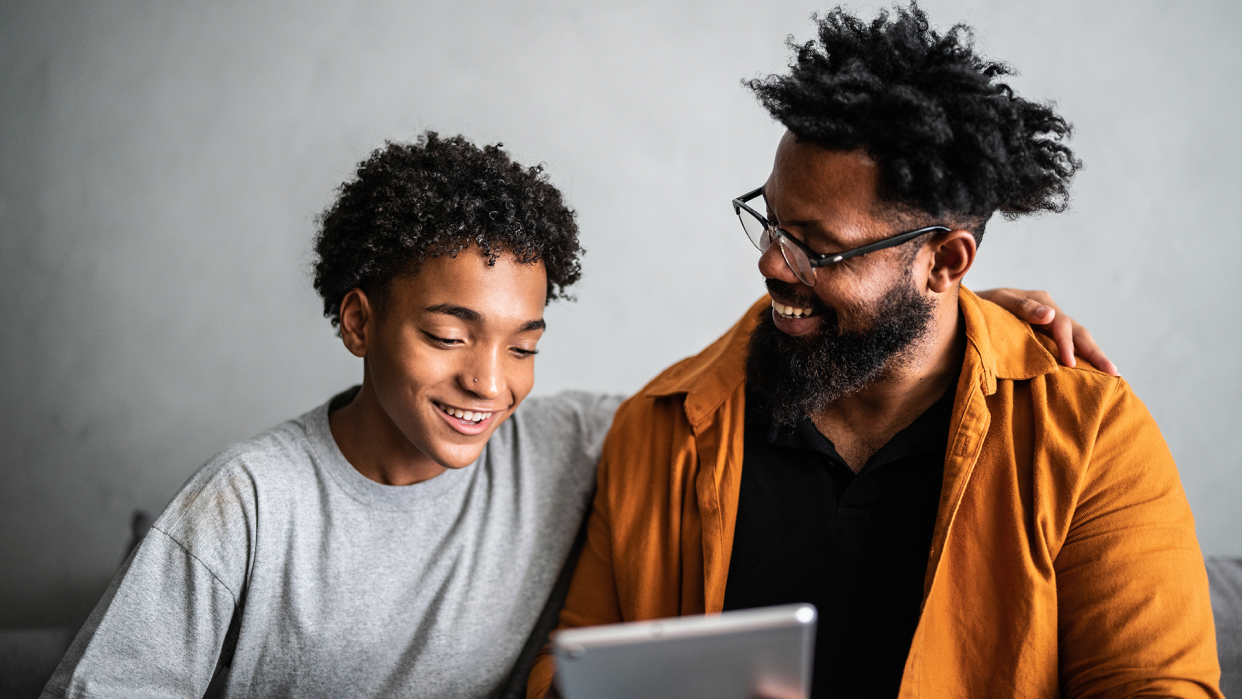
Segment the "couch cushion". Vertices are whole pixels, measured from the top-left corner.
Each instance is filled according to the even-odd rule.
[[[0,630],[0,697],[15,699],[37,699],[45,685],[67,650],[77,631],[76,627],[50,627],[34,629]]]
[[[1218,654],[1222,671],[1221,690],[1226,697],[1242,697],[1242,559],[1207,557],[1206,563],[1210,584],[1210,593],[1216,627]]]

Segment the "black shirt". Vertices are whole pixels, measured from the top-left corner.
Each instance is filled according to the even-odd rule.
[[[857,475],[852,472],[827,438],[806,417],[791,429],[773,426],[761,395],[748,389],[743,462],[737,520],[724,602],[725,610],[804,602],[815,604],[819,613],[812,697],[896,697],[917,622],[940,492],[954,393],[951,387],[935,404],[871,457]]]

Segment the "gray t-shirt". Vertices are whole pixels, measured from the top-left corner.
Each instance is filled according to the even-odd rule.
[[[47,686],[43,696],[200,697],[208,687],[218,664],[227,666],[226,697],[481,697],[496,693],[530,634],[562,567],[588,505],[600,447],[620,398],[570,392],[553,397],[528,399],[491,437],[477,463],[411,486],[385,486],[363,477],[345,460],[329,431],[327,404],[216,455],[178,493],[111,584]]]

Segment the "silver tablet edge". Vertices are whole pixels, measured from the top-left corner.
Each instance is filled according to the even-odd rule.
[[[720,614],[700,615],[568,629],[553,633],[553,647],[559,649],[569,646],[584,647],[619,644],[637,641],[710,635],[787,626],[808,626],[815,623],[817,616],[815,606],[808,604],[795,604],[736,611]]]

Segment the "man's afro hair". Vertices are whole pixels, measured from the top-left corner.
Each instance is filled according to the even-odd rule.
[[[1008,65],[987,60],[974,52],[972,30],[960,23],[943,35],[931,29],[925,12],[913,2],[908,8],[896,7],[894,16],[883,10],[869,25],[839,6],[826,14],[811,16],[818,26],[818,40],[799,45],[791,37],[786,41],[793,53],[789,73],[744,82],[765,108],[797,138],[835,150],[863,149],[879,164],[881,199],[935,217],[947,216],[973,221],[979,238],[985,221],[998,209],[1008,218],[1040,211],[1060,212],[1067,208],[1069,181],[1082,165],[1063,141],[1071,134],[1071,125],[1049,106],[1022,99],[997,78],[1015,73]]]
[[[460,136],[444,138],[429,130],[412,143],[388,142],[359,165],[355,177],[340,186],[338,199],[316,219],[319,229],[314,241],[314,287],[323,299],[325,316],[338,327],[340,302],[351,289],[360,288],[381,302],[391,279],[398,274],[415,272],[424,260],[442,255],[453,256],[473,244],[478,246],[493,265],[502,253],[513,254],[520,263],[543,262],[547,275],[547,299],[568,298],[564,290],[580,278],[578,230],[574,211],[566,205],[559,190],[549,182],[541,166],[525,167],[512,161],[500,143],[479,148]]]

